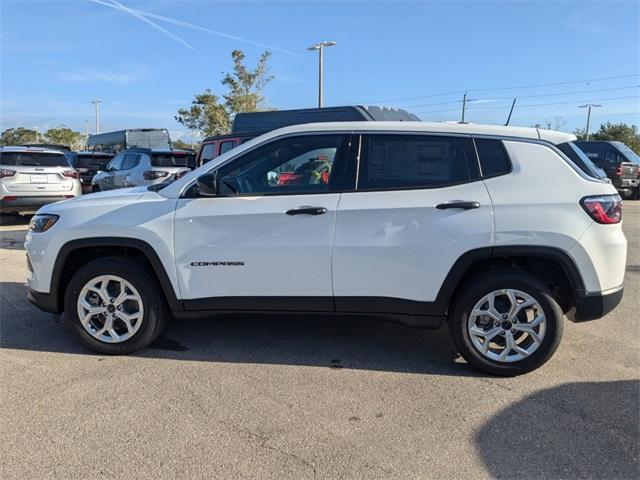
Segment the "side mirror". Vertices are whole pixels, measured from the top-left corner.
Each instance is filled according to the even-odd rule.
[[[203,196],[208,197],[212,197],[217,195],[218,186],[217,175],[217,170],[212,172],[208,172],[198,177],[197,182],[198,193]]]

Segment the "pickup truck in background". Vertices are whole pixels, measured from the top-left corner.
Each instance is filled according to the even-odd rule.
[[[640,199],[640,194],[639,188],[640,182],[640,157],[630,148],[622,142],[612,141],[577,141],[575,143],[591,160],[595,165],[604,170],[607,176],[615,187],[625,199]]]

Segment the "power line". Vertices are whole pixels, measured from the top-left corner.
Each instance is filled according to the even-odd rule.
[[[431,98],[456,94],[460,94],[466,92],[477,92],[488,91],[509,90],[535,88],[551,86],[558,86],[584,83],[636,77],[640,76],[640,74],[636,73],[634,74],[594,78],[588,79],[567,81],[519,86],[483,88],[462,89],[446,92],[434,94],[411,97],[398,98],[394,99],[376,100],[361,102],[352,102],[354,103],[371,104],[385,102],[398,102],[426,98]]]
[[[552,93],[548,94],[524,95],[518,95],[518,99],[529,98],[536,98],[558,96],[570,95],[586,93],[613,91],[640,88],[640,85],[633,85],[629,86],[610,88],[563,92]],[[402,107],[407,109],[411,108],[416,108],[430,106],[453,104],[457,104],[461,103],[461,100],[452,100],[454,101],[438,102],[405,106]],[[487,99],[477,99],[480,100],[490,100],[494,101],[507,100],[513,100],[513,95],[508,97],[502,97]]]
[[[574,100],[559,102],[540,103],[534,104],[522,104],[518,106],[518,108],[559,105],[579,103],[591,100],[579,99]],[[630,99],[637,99],[640,97],[633,95],[635,96],[616,97],[612,97],[594,100],[592,101],[608,101]],[[422,114],[427,113],[431,113],[450,112],[457,111],[457,109],[443,109],[442,110],[420,111],[413,112]],[[494,109],[504,109],[504,106],[478,106],[474,108],[474,110],[483,109],[481,110]]]

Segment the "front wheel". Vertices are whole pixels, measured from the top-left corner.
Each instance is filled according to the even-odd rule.
[[[65,293],[65,316],[72,330],[89,349],[104,354],[127,354],[144,348],[156,339],[163,329],[169,315],[168,309],[157,282],[153,274],[144,263],[129,258],[119,257],[107,257],[92,261],[79,269],[71,279]]]
[[[529,372],[538,368],[551,358],[560,343],[563,330],[563,311],[550,291],[539,279],[525,272],[502,270],[478,276],[468,282],[454,301],[449,318],[449,326],[453,340],[460,354],[474,367],[494,375],[513,376]]]

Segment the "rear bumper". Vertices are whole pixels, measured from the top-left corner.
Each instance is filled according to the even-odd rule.
[[[56,294],[48,293],[37,292],[31,289],[29,289],[27,296],[28,301],[42,311],[47,313],[60,314],[61,312],[58,303]]]
[[[45,205],[59,201],[67,200],[76,196],[71,197],[62,195],[44,196],[15,196],[7,195],[12,199],[10,200],[0,199],[0,211],[6,212],[34,211]]]
[[[623,286],[618,289],[604,293],[576,296],[575,300],[576,306],[574,310],[568,314],[568,318],[575,322],[581,322],[599,319],[603,317],[616,308],[623,296]]]

